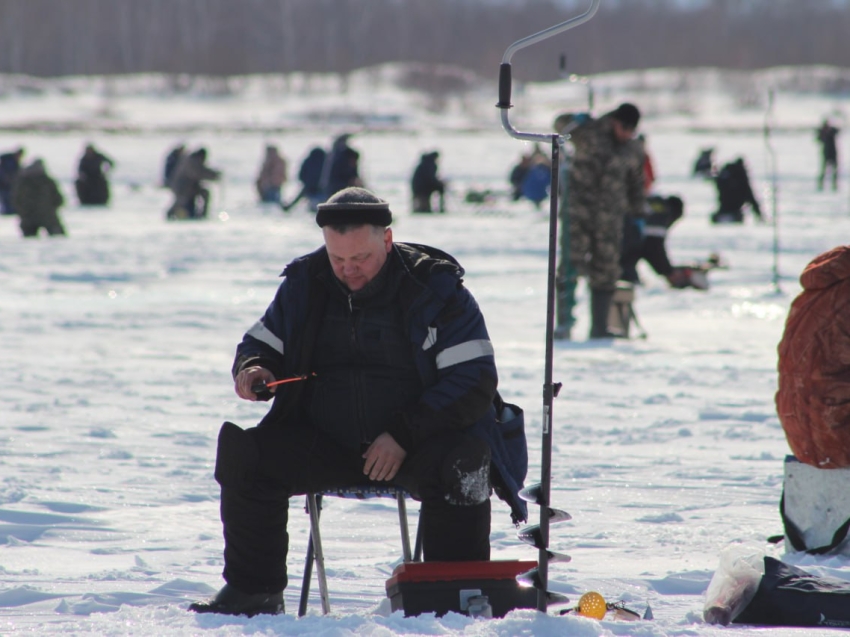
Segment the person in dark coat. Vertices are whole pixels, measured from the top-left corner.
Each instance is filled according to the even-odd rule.
[[[821,166],[818,179],[818,190],[823,190],[823,186],[827,171],[831,171],[831,179],[833,192],[838,189],[838,158],[836,138],[839,133],[839,129],[833,126],[828,119],[825,119],[817,132],[817,139],[821,146]]]
[[[282,592],[287,585],[288,505],[290,496],[332,488],[389,484],[403,487],[422,503],[420,512],[423,553],[426,561],[487,561],[490,555],[490,488],[510,505],[514,522],[527,518],[527,508],[518,496],[527,468],[527,452],[519,408],[503,403],[498,395],[494,351],[478,304],[462,283],[463,270],[454,258],[437,248],[393,242],[389,204],[363,188],[347,188],[320,205],[315,221],[323,230],[325,246],[288,264],[273,303],[238,345],[233,370],[237,396],[251,401],[273,397],[269,390],[256,391],[280,378],[306,377],[274,388],[272,408],[258,426],[247,430],[226,422],[220,430],[215,475],[221,487],[221,513],[224,529],[224,586],[210,602],[192,604],[191,611],[227,614],[279,613],[284,609]],[[503,428],[510,422],[518,426],[510,434]]]
[[[210,193],[208,189],[203,185],[206,180],[219,180],[220,172],[207,166],[206,162],[207,152],[205,148],[201,148],[184,157],[177,166],[171,185],[175,200],[166,215],[167,219],[202,219],[207,217]]]
[[[752,190],[748,174],[743,158],[739,158],[724,165],[715,178],[715,182],[718,192],[719,208],[711,217],[712,223],[743,223],[743,207],[748,204],[757,220],[763,220],[759,203]]]
[[[110,196],[109,185],[106,174],[114,165],[113,160],[96,150],[90,143],[85,149],[84,153],[79,162],[77,179],[75,183],[77,195],[81,205],[107,205]]]
[[[359,187],[363,185],[359,172],[359,152],[349,146],[348,141],[351,136],[350,134],[343,134],[336,138],[323,166],[322,187],[326,199],[343,189],[350,187]]]
[[[24,148],[19,148],[14,151],[0,155],[0,208],[2,208],[2,214],[15,214],[15,210],[12,201],[12,191],[15,180],[20,170],[22,158],[24,154]]]
[[[412,208],[413,212],[429,213],[433,211],[431,199],[434,193],[440,193],[439,212],[445,212],[445,204],[444,200],[445,184],[438,176],[437,160],[439,156],[438,151],[428,153],[422,154],[419,163],[415,169],[411,180],[412,198]]]
[[[20,229],[24,237],[36,237],[43,227],[50,235],[66,235],[65,229],[58,215],[58,209],[65,203],[56,183],[47,173],[41,159],[36,159],[34,162],[19,172],[14,184],[12,196],[13,206],[20,218]]]
[[[341,150],[335,157],[330,169],[330,173],[327,192],[331,196],[337,192],[346,188],[354,186],[358,186],[362,184],[359,174],[359,160],[360,156],[359,152],[352,148],[346,147]]]
[[[307,197],[309,204],[309,209],[315,212],[319,203],[324,200],[321,182],[327,153],[322,147],[313,147],[299,168],[298,178],[302,185],[301,189],[294,199],[281,207],[286,212],[290,211],[302,198]]]
[[[162,186],[167,188],[170,187],[175,171],[180,162],[186,154],[186,149],[184,144],[179,144],[170,151],[167,156],[164,165]]]
[[[625,250],[621,256],[621,279],[636,284],[641,283],[637,270],[637,265],[640,260],[646,260],[656,273],[667,278],[673,273],[673,267],[668,256],[666,248],[666,237],[671,226],[683,216],[684,207],[682,199],[676,196],[665,197],[654,195],[647,197],[648,212],[643,219],[642,240],[638,243],[632,245],[630,250]]]
[[[706,148],[701,150],[699,155],[693,166],[692,174],[694,177],[713,178],[715,173],[715,167],[713,158],[714,148]]]

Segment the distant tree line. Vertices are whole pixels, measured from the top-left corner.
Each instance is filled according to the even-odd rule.
[[[346,73],[385,62],[411,62],[458,65],[485,77],[496,76],[503,53],[511,42],[585,11],[590,0],[0,0],[0,72],[47,76],[119,74],[150,72],[224,77],[258,73]],[[783,65],[825,64],[850,67],[850,8],[838,0],[709,0],[687,4],[673,0],[604,0],[596,17],[580,28],[519,52],[513,61],[515,77],[525,80],[552,80],[564,71],[585,74],[627,69],[712,66],[734,69],[752,69]],[[566,55],[566,69],[559,68],[561,56]]]

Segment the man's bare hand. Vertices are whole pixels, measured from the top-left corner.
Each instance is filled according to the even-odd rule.
[[[235,391],[239,397],[247,400],[254,401],[258,399],[256,394],[251,389],[252,385],[259,381],[263,381],[267,383],[273,382],[275,379],[274,375],[267,369],[257,366],[246,368],[239,372],[235,380]],[[271,387],[269,391],[274,393],[276,387]]]
[[[405,458],[407,453],[395,440],[389,433],[382,433],[373,442],[362,456],[365,460],[363,473],[372,480],[379,481],[389,481],[395,477]]]

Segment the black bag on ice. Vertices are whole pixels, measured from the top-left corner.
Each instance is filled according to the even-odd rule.
[[[754,598],[740,614],[733,619],[733,623],[741,624],[795,626],[850,627],[850,582],[834,578],[818,577],[765,555],[764,559],[765,571]]]

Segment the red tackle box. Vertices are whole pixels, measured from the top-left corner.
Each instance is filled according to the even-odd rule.
[[[516,580],[516,576],[536,568],[538,563],[534,561],[505,560],[499,561],[424,562],[412,562],[399,565],[385,584],[392,611],[403,610],[406,617],[433,612],[439,617],[449,612],[466,613],[465,602],[472,595],[479,594],[487,597],[494,617],[501,617],[516,608],[537,608],[537,592],[534,588],[521,586]]]

